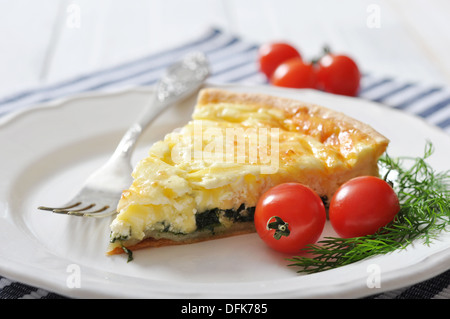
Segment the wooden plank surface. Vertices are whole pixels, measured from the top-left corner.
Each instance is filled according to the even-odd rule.
[[[327,0],[313,1],[279,0],[126,0],[18,0],[12,1],[0,0],[0,36],[2,40],[2,49],[0,53],[0,97],[28,88],[55,82],[124,62],[174,46],[195,37],[211,26],[235,33],[255,43],[277,40],[289,41],[298,46],[304,57],[308,59],[317,56],[325,43],[336,51],[348,53],[358,61],[365,72],[433,84],[450,85],[450,61],[447,57],[450,50],[448,31],[450,27],[450,2],[443,0],[349,0],[339,1]]]

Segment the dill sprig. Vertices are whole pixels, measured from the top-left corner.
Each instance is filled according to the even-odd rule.
[[[425,161],[433,154],[433,146],[429,141],[426,145],[423,157],[414,158],[408,157],[391,158],[387,154],[379,159],[380,171],[384,171],[384,179],[392,183],[400,202],[401,208],[394,221],[380,229],[376,234],[352,238],[327,237],[313,245],[308,246],[305,250],[305,255],[295,256],[288,260],[293,263],[288,266],[295,266],[299,267],[298,273],[314,273],[346,265],[377,255],[386,254],[399,249],[404,249],[412,243],[420,240],[422,244],[428,245],[443,231],[450,225],[450,171],[437,172]],[[406,162],[412,162],[412,164],[406,166]]]

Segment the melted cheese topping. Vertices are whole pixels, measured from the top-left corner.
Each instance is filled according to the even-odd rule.
[[[124,191],[118,207],[119,213],[111,225],[112,237],[142,240],[149,231],[169,231],[173,233],[190,233],[196,230],[195,215],[214,208],[235,209],[244,204],[248,207],[254,207],[260,196],[271,187],[284,182],[299,182],[309,186],[322,196],[331,196],[341,183],[355,175],[377,175],[377,160],[387,146],[387,140],[375,141],[367,134],[343,122],[314,113],[314,109],[309,107],[289,108],[278,108],[258,103],[246,103],[206,101],[197,105],[191,121],[179,131],[171,133],[151,147],[148,157],[139,162],[133,173],[134,181],[128,190]]]

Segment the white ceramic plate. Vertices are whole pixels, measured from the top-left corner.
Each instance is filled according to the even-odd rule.
[[[369,259],[344,267],[311,275],[298,275],[295,268],[288,267],[285,256],[272,251],[254,234],[240,236],[184,246],[167,247],[134,252],[134,261],[127,264],[125,255],[106,257],[104,253],[108,243],[110,219],[86,219],[53,214],[35,209],[40,205],[58,205],[69,199],[87,176],[107,159],[125,130],[134,120],[140,109],[146,106],[151,90],[147,88],[105,93],[88,94],[42,106],[1,119],[0,126],[0,243],[0,275],[72,297],[94,298],[299,298],[349,298],[366,296],[412,284],[429,278],[446,270],[450,263],[450,233],[445,233],[429,247],[418,243],[402,251]],[[232,90],[263,92],[321,104],[344,112],[371,125],[391,139],[388,151],[391,156],[403,155],[422,156],[426,140],[431,140],[437,150],[429,162],[438,170],[448,169],[449,136],[419,119],[364,100],[331,95],[309,90],[293,90],[270,87],[225,87]],[[133,161],[143,157],[151,143],[159,139],[172,130],[185,124],[191,115],[194,98],[166,111],[146,132],[137,148]],[[379,289],[367,284],[373,274],[380,274]],[[328,224],[323,235],[333,235]]]

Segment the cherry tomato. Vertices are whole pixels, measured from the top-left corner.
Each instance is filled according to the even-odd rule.
[[[398,198],[392,187],[385,180],[372,176],[361,176],[350,180],[342,185],[333,196],[330,202],[329,211],[329,218],[332,226],[338,235],[344,238],[348,238],[369,235],[376,233],[380,228],[385,226],[392,221],[399,211],[400,207]]]
[[[263,241],[270,247],[278,251],[286,253],[297,253],[308,245],[316,242],[322,233],[326,220],[326,212],[321,198],[311,189],[299,183],[285,183],[274,187],[268,190],[258,201],[255,212],[255,227],[258,234]]]
[[[360,72],[357,65],[353,59],[345,55],[335,55],[327,52],[318,62],[319,69],[318,70],[318,88],[331,93],[350,96],[356,96],[358,92],[360,84]]]
[[[277,67],[283,62],[291,58],[301,58],[300,53],[294,47],[286,43],[279,42],[275,43],[269,43],[262,45],[259,49],[258,56],[260,71],[265,74],[268,79],[270,78]]]
[[[286,87],[293,88],[316,88],[317,79],[316,70],[312,64],[305,63],[299,58],[294,58],[286,61],[279,65],[273,74],[271,78],[271,83],[276,86]]]

